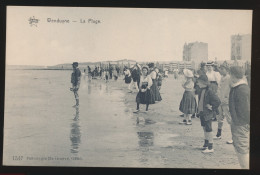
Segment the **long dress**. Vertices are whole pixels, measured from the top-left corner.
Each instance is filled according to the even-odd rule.
[[[194,88],[194,83],[191,79],[189,80],[184,84],[183,85],[183,86],[185,90],[184,94],[183,95],[182,99],[180,103],[179,109],[182,113],[187,114],[194,114],[196,111],[197,105],[195,96],[193,88]]]
[[[131,74],[129,70],[130,69],[126,69],[124,72],[125,76],[125,82],[126,84],[130,84],[132,80]]]
[[[151,89],[152,84],[152,80],[150,76],[149,75],[145,77],[143,76],[140,77],[140,85],[139,89],[144,89],[149,88],[144,92],[143,92],[140,90],[139,91],[136,97],[136,101],[137,103],[146,104],[153,104],[155,103],[153,93]]]
[[[158,74],[154,71],[153,70],[150,74],[150,75],[152,79],[153,85],[152,83],[151,90],[154,96],[154,101],[160,101],[162,100],[158,87],[157,83],[158,85],[158,83],[156,79],[156,74]]]

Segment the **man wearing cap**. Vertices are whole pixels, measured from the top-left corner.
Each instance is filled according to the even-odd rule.
[[[69,89],[74,92],[74,94],[76,101],[76,105],[72,106],[74,107],[78,107],[79,105],[79,97],[78,92],[80,85],[81,72],[79,68],[78,67],[78,62],[73,62],[72,67],[73,67],[73,71],[71,75],[71,78],[72,88]]]
[[[241,168],[245,169],[249,169],[249,146],[250,124],[250,89],[245,79],[244,78],[244,73],[243,68],[242,68],[238,66],[230,67],[231,89],[229,95],[229,109],[231,116],[232,121],[231,122],[231,130],[233,142],[234,147],[237,154],[238,158]]]
[[[214,152],[213,145],[212,122],[213,112],[213,111],[217,109],[221,103],[220,100],[216,94],[209,88],[209,84],[208,79],[206,75],[201,75],[197,80],[196,93],[199,97],[198,108],[198,113],[200,118],[201,124],[202,128],[203,126],[205,140],[204,144],[202,148],[203,149],[202,153],[210,153]]]

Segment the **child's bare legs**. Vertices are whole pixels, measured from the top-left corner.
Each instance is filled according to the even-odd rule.
[[[138,82],[134,82],[137,93],[139,90],[137,83]]]
[[[128,86],[128,90],[131,91],[131,83],[129,83]]]

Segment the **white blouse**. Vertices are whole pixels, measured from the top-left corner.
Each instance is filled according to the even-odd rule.
[[[150,75],[152,79],[156,79],[156,72],[154,71],[153,70],[150,74]]]
[[[146,76],[147,77],[141,76],[140,79],[139,88],[140,90],[143,82],[148,82],[148,86],[146,87],[150,88],[151,87],[153,83],[150,75]]]
[[[211,71],[210,73],[209,70],[206,74],[208,78],[208,81],[215,81],[219,84],[220,84],[221,78],[221,76],[219,72]]]
[[[124,72],[125,75],[131,76],[131,74],[129,70],[130,69],[126,69]]]

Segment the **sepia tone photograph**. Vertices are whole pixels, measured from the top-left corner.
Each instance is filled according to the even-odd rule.
[[[250,136],[250,102],[251,68],[252,10],[176,9],[142,8],[50,7],[8,6],[6,17],[6,54],[3,160],[3,166],[100,167],[154,168],[241,169],[249,169]]]

